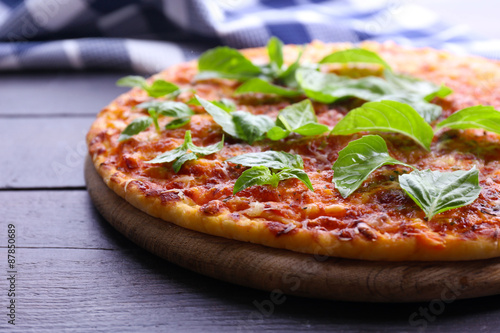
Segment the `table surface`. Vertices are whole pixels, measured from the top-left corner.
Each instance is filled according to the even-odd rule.
[[[238,286],[208,278],[179,267],[146,252],[115,231],[96,211],[86,191],[83,176],[83,163],[86,155],[85,134],[98,111],[125,89],[113,86],[122,73],[19,73],[0,76],[0,154],[3,158],[0,164],[0,279],[0,331],[18,332],[145,332],[186,331],[222,332],[247,331],[336,331],[353,332],[362,330],[395,332],[414,331],[464,332],[496,332],[500,324],[500,295],[467,300],[453,300],[453,291],[444,289],[442,299],[421,303],[392,304],[348,303],[286,296],[278,299],[269,293]],[[8,324],[7,309],[8,303],[7,230],[9,223],[16,226],[16,327]]]

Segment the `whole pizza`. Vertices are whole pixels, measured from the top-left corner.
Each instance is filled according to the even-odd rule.
[[[121,79],[118,85],[135,87],[116,99],[99,113],[87,136],[89,152],[96,169],[108,186],[131,204],[151,215],[186,228],[217,236],[299,252],[365,260],[403,261],[471,260],[500,256],[500,111],[500,63],[477,57],[455,55],[431,49],[408,49],[392,43],[332,44],[285,45],[273,37],[265,48],[238,50],[220,47],[207,51],[196,61],[180,64],[146,79],[134,75]]]

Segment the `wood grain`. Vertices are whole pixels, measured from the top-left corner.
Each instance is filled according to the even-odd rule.
[[[500,258],[487,260],[463,262],[376,262],[349,260],[334,258],[319,258],[314,256],[211,236],[185,229],[150,216],[132,206],[108,189],[88,159],[85,166],[85,176],[89,193],[98,210],[116,229],[141,247],[172,262],[202,274],[226,281],[267,291],[279,290],[288,294],[337,300],[379,302],[403,302],[426,301],[437,299],[446,295],[456,298],[469,298],[496,294],[500,294]]]
[[[0,83],[0,92],[2,103],[0,110],[0,117],[10,116],[14,117],[32,115],[52,116],[57,115],[86,115],[93,116],[120,94],[129,89],[116,87],[115,83],[117,79],[126,75],[122,73],[90,72],[83,73],[62,72],[56,73],[50,72],[3,74]]]
[[[0,164],[0,188],[53,187],[84,187],[84,181],[82,173],[84,159],[87,153],[85,137],[94,117],[59,117],[55,118],[9,118],[0,120],[0,132],[5,139],[0,140],[0,155],[7,157]]]

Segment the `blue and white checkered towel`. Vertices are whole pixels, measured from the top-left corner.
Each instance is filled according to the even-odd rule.
[[[194,58],[203,51],[218,44],[223,44],[238,48],[263,46],[271,35],[277,36],[286,43],[305,43],[315,39],[331,42],[345,41],[356,42],[367,39],[380,40],[394,40],[403,45],[428,46],[452,50],[456,52],[477,54],[500,60],[500,41],[482,40],[463,28],[444,24],[434,12],[402,0],[180,0],[0,0],[0,71],[36,69],[90,69],[101,68],[143,73],[153,73],[176,63]]]

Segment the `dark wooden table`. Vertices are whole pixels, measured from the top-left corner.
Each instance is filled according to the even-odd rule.
[[[83,176],[83,162],[86,155],[85,134],[98,111],[124,90],[113,85],[122,73],[27,73],[2,75],[0,79],[0,217],[0,305],[0,330],[11,332],[133,332],[198,331],[228,332],[241,331],[339,331],[352,332],[361,330],[398,332],[407,331],[471,332],[498,331],[500,323],[500,296],[458,301],[438,300],[424,303],[398,304],[372,304],[325,301],[288,296],[277,299],[272,298],[270,293],[237,286],[195,274],[150,254],[130,242],[109,226],[94,208],[86,191]],[[14,224],[16,237],[15,326],[8,324],[8,294],[7,233],[9,224]]]

